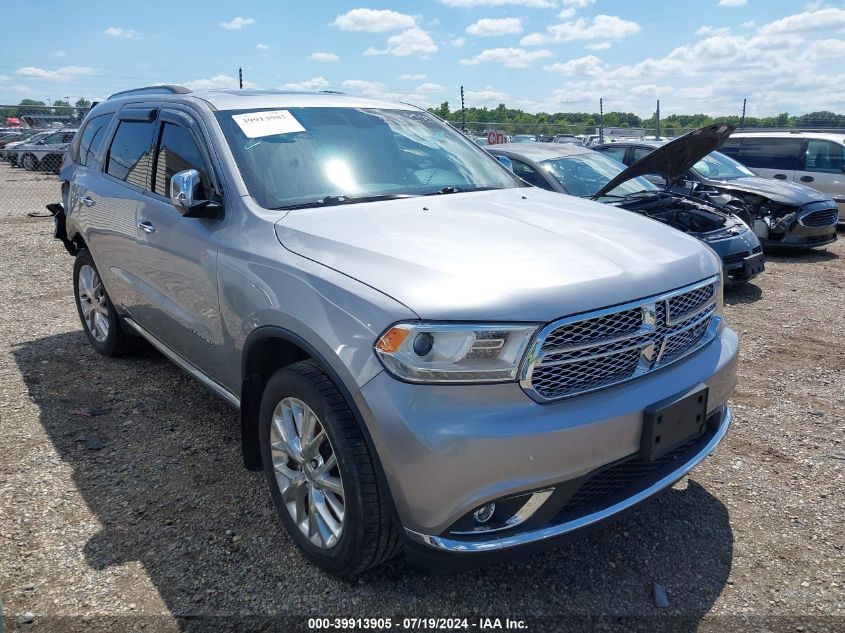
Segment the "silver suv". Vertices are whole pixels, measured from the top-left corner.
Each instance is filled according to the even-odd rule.
[[[90,111],[61,168],[64,208],[56,204],[56,234],[75,257],[74,288],[79,314],[92,347],[108,356],[124,353],[142,338],[239,411],[245,466],[264,471],[279,518],[308,559],[330,572],[351,577],[403,550],[418,564],[472,564],[514,551],[553,544],[570,532],[618,514],[672,484],[712,452],[728,431],[739,341],[722,320],[721,262],[711,249],[673,228],[597,203],[529,187],[462,134],[427,112],[407,105],[339,94],[232,91],[194,92],[166,85],[115,95]]]

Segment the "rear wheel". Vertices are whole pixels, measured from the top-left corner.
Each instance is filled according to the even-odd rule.
[[[21,165],[28,171],[34,171],[38,169],[38,162],[36,158],[31,154],[27,154],[22,158]]]
[[[354,576],[389,559],[399,551],[400,541],[393,524],[387,491],[378,479],[372,457],[352,412],[330,378],[313,361],[302,361],[277,371],[269,380],[263,393],[260,414],[260,432],[262,456],[265,474],[277,513],[292,538],[310,561],[331,573],[347,577]]]
[[[118,316],[109,298],[90,253],[87,249],[81,249],[77,255],[73,274],[76,305],[85,332],[92,346],[100,353],[106,356],[118,356],[136,348],[140,341],[137,337],[129,336],[124,332]]]

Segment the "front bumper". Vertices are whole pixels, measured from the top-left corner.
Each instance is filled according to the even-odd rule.
[[[712,453],[726,435],[732,421],[732,414],[729,405],[724,405],[718,415],[719,421],[713,432],[690,457],[655,481],[632,495],[601,508],[565,521],[553,523],[539,528],[507,534],[492,534],[491,538],[483,539],[450,538],[446,536],[434,536],[419,533],[406,529],[406,534],[415,542],[443,552],[466,553],[478,553],[504,550],[542,543],[597,524],[627,511],[674,484]]]
[[[489,385],[413,385],[397,381],[383,372],[366,384],[355,398],[383,467],[400,520],[410,540],[448,552],[464,552],[508,548],[566,533],[620,512],[675,481],[711,451],[725,433],[731,418],[725,404],[736,382],[737,336],[730,328],[722,327],[713,341],[691,355],[667,367],[630,382],[589,394],[547,404],[534,403],[516,383]],[[481,505],[513,495],[561,486],[639,452],[645,407],[703,383],[709,387],[708,414],[724,412],[713,437],[714,442],[697,456],[636,496],[614,504],[591,519],[553,523],[525,532],[499,531],[494,538],[479,536],[453,539],[449,531],[458,520]]]

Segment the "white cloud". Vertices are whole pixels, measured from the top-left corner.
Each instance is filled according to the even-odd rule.
[[[212,77],[182,82],[182,85],[192,90],[230,89],[239,87],[238,78],[224,74],[219,74]],[[253,82],[244,80],[244,88],[257,88],[258,86]]]
[[[332,25],[342,30],[351,31],[381,32],[413,27],[416,25],[416,20],[413,16],[390,10],[377,10],[366,8],[352,9],[344,14],[338,15]]]
[[[484,18],[466,27],[466,33],[481,37],[498,36],[523,32],[522,22],[522,18]]]
[[[635,22],[622,19],[617,16],[597,15],[591,20],[582,17],[577,20],[548,26],[545,33],[533,33],[522,38],[521,42],[522,46],[531,46],[580,40],[591,40],[595,39],[608,40],[616,40],[637,34],[642,28]]]
[[[426,79],[426,74],[401,74],[399,77],[400,80],[414,80],[416,81]]]
[[[590,43],[585,46],[586,49],[596,51],[600,51],[607,50],[611,48],[611,42],[599,42],[597,43]]]
[[[62,50],[57,50],[51,53],[51,57],[58,58],[63,58],[67,55],[66,51]]]
[[[324,52],[316,52],[309,55],[309,58],[315,61],[322,62],[338,62],[340,58],[336,54]]]
[[[776,35],[802,33],[825,30],[834,30],[839,31],[845,29],[845,10],[832,8],[815,11],[808,11],[783,18],[762,26],[759,30],[760,35]]]
[[[695,34],[700,36],[707,35],[711,36],[714,35],[724,35],[729,33],[730,29],[726,27],[716,27],[705,25],[698,28],[695,32]]]
[[[241,30],[245,26],[247,26],[255,24],[255,20],[252,18],[246,18],[238,16],[227,22],[222,21],[217,24],[222,28],[228,30]]]
[[[50,70],[28,66],[19,68],[15,72],[16,75],[57,82],[69,81],[77,77],[95,75],[96,71],[94,68],[82,66],[70,66],[59,68],[55,70]]]
[[[603,62],[599,57],[589,55],[584,57],[573,59],[566,62],[558,62],[544,67],[544,69],[550,71],[562,74],[567,76],[576,75],[596,75],[600,73]]]
[[[315,91],[325,89],[330,86],[329,82],[322,76],[318,76],[311,79],[300,82],[290,83],[285,84],[281,87],[286,90],[303,91]]]
[[[591,5],[595,3],[595,0],[562,0],[562,4],[566,7],[577,9],[581,9]]]
[[[412,55],[419,55],[424,57],[431,53],[437,52],[438,48],[431,37],[428,32],[418,27],[413,27],[389,38],[385,49],[378,49],[371,47],[364,52],[364,56],[371,56],[384,55],[388,54],[399,57],[404,57]]]
[[[369,96],[378,96],[383,95],[386,91],[385,85],[380,82],[375,82],[359,80],[346,80],[342,82],[343,89],[351,90]]]
[[[423,83],[415,88],[415,92],[426,93],[441,93],[446,91],[446,88],[444,86],[434,83]]]
[[[482,51],[481,53],[472,58],[459,60],[462,65],[477,65],[484,62],[494,62],[510,68],[524,68],[530,66],[534,61],[552,56],[552,52],[548,50],[527,51],[520,48],[496,48]]]
[[[256,44],[256,49],[264,51],[269,50],[269,45],[261,43],[257,43],[259,44]]]
[[[501,103],[509,99],[510,93],[498,91],[494,90],[493,86],[488,85],[482,91],[473,91],[469,90],[465,92],[465,99],[471,103],[479,102],[482,103]]]
[[[738,7],[746,5],[747,0],[719,0],[719,6],[732,7]]]
[[[443,4],[450,7],[464,8],[487,7],[485,8],[498,7],[509,5],[514,6],[522,6],[532,8],[553,8],[557,6],[556,0],[438,0]]]
[[[456,47],[461,47],[465,45],[467,41],[466,38],[462,37],[458,37],[453,39],[450,41],[451,46]]]
[[[558,13],[557,16],[560,19],[564,19],[564,20],[572,18],[578,11],[574,8],[565,8]]]
[[[141,39],[139,34],[135,31],[130,29],[129,30],[114,26],[107,28],[104,32],[104,34],[114,37],[126,39]]]

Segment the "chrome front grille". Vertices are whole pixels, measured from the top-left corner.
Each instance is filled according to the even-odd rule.
[[[802,225],[809,227],[819,227],[836,225],[838,221],[838,208],[831,208],[814,211],[803,216],[799,220]]]
[[[540,332],[521,374],[521,384],[530,396],[540,402],[570,397],[621,383],[657,369],[677,360],[697,349],[713,338],[720,319],[715,315],[719,280],[714,277],[698,283],[654,297],[594,312],[561,319],[547,326]]]

